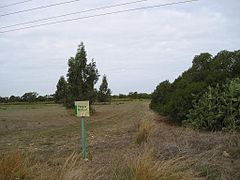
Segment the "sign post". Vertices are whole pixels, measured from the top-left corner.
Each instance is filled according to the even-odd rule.
[[[82,159],[85,160],[86,158],[86,152],[85,135],[84,118],[84,117],[88,117],[90,116],[89,109],[89,101],[75,101],[75,103],[76,113],[77,117],[81,117],[81,135],[82,151]]]
[[[84,116],[82,116],[81,119],[81,130],[82,144],[82,159],[84,160],[86,157],[86,152],[85,137],[85,133],[84,120]]]

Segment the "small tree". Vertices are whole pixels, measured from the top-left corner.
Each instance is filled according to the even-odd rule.
[[[22,99],[18,96],[16,96],[12,95],[11,97],[10,95],[9,102],[20,102],[21,100]]]
[[[39,95],[35,92],[27,92],[29,93],[25,93],[21,98],[23,101],[32,102],[36,101],[38,96]]]
[[[56,88],[57,86],[57,89],[55,93],[55,102],[58,103],[64,103],[66,101],[67,91],[67,83],[64,77],[65,76],[61,76],[58,82]]]
[[[108,84],[106,75],[104,75],[102,80],[102,84],[100,86],[98,94],[98,100],[101,102],[106,102],[111,100],[111,91],[108,87]]]
[[[138,92],[129,92],[128,96],[133,99],[137,99],[138,97]]]

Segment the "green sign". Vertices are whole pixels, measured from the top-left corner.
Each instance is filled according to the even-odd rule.
[[[89,109],[89,101],[75,101],[76,111],[76,115],[79,117],[87,117],[85,116],[89,117],[90,116]]]
[[[90,116],[89,109],[89,101],[75,101],[75,105],[76,115],[79,117],[81,117],[81,137],[82,141],[81,139],[82,147],[82,159],[85,160],[86,158],[86,153],[85,136],[85,132],[84,121],[84,117],[87,116],[89,117]]]

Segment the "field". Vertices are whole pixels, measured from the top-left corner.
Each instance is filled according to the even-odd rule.
[[[95,112],[90,118],[86,118],[86,129],[87,161],[81,160],[80,119],[74,116],[72,110],[67,110],[62,106],[54,104],[40,104],[0,105],[0,147],[1,159],[0,170],[7,172],[6,167],[11,166],[7,159],[11,156],[20,158],[25,164],[19,162],[24,168],[23,177],[27,177],[31,179],[82,179],[86,180],[97,179],[135,179],[139,180],[156,179],[240,179],[240,137],[239,133],[219,132],[215,133],[194,131],[166,123],[165,118],[157,115],[150,110],[148,101],[135,100],[137,101],[130,101],[114,102],[111,104],[99,105],[94,105]],[[3,171],[0,179],[4,179]],[[11,179],[16,179],[17,175]]]

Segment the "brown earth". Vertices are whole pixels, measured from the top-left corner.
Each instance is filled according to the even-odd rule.
[[[115,173],[115,169],[119,166],[124,166],[130,161],[147,151],[151,153],[155,162],[161,162],[173,159],[181,159],[178,163],[178,167],[180,171],[190,170],[193,174],[195,179],[240,179],[240,137],[239,133],[207,132],[199,132],[168,124],[164,122],[164,118],[157,115],[148,108],[149,101],[131,101],[127,102],[116,102],[110,105],[94,105],[96,111],[91,117],[85,119],[86,125],[87,161],[80,160],[79,157],[81,152],[80,139],[80,119],[73,116],[71,111],[68,111],[61,106],[53,104],[47,105],[42,104],[16,105],[0,105],[0,151],[2,156],[11,151],[28,152],[31,157],[37,162],[37,171],[34,178],[45,179],[58,179],[60,173],[63,173],[62,179],[72,179],[74,175],[81,179],[113,179]],[[137,141],[139,122],[143,120],[151,123],[151,127],[148,131],[148,137],[146,142],[139,145]],[[69,163],[75,158],[77,163]]]

